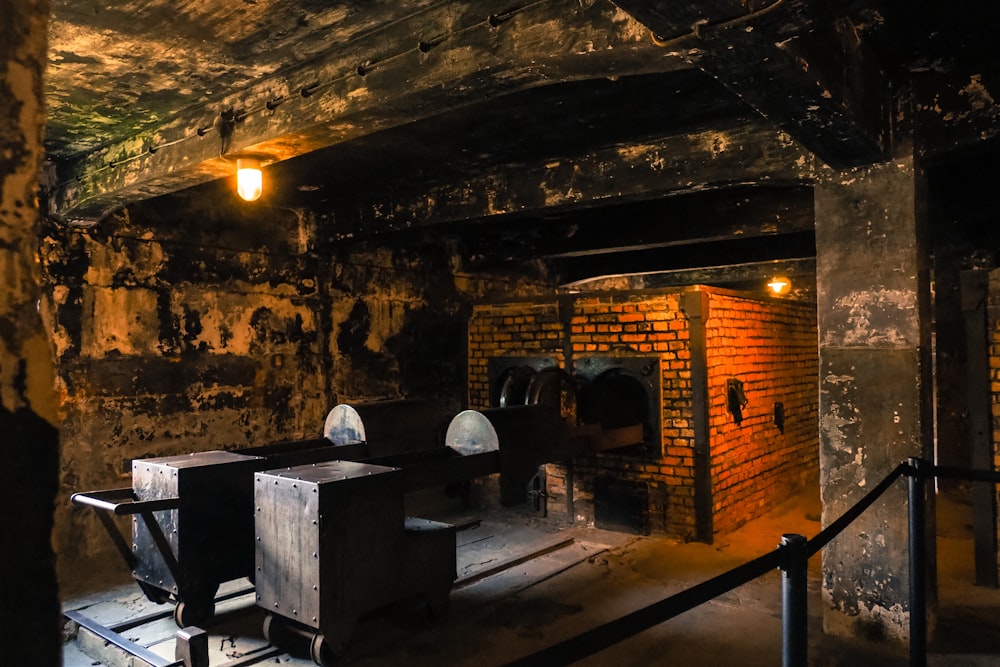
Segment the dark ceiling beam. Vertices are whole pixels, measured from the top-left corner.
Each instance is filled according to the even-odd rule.
[[[607,206],[569,212],[555,219],[531,217],[515,220],[502,219],[493,223],[487,221],[474,225],[455,226],[455,232],[461,234],[466,256],[473,265],[476,258],[488,258],[492,262],[502,261],[519,262],[540,259],[593,256],[657,248],[714,242],[732,238],[745,238],[809,231],[814,227],[813,196],[810,186],[796,187],[737,187],[614,206]]]
[[[615,0],[618,5],[655,33],[667,51],[684,58],[712,76],[834,168],[838,169],[887,159],[890,146],[888,82],[881,66],[849,19],[834,14],[835,3],[825,0],[773,0],[769,3],[740,0]]]
[[[448,183],[422,184],[408,190],[362,192],[354,202],[349,202],[343,214],[336,216],[336,228],[330,232],[333,240],[348,239],[434,224],[509,215],[556,214],[565,211],[621,202],[647,200],[672,194],[705,191],[748,184],[798,184],[813,181],[817,169],[814,156],[769,124],[757,121],[722,130],[700,130],[639,144],[608,148],[579,155],[553,158],[545,163],[492,165],[487,172],[449,179]]]
[[[912,74],[915,119],[919,144],[917,148],[926,164],[958,162],[988,151],[994,154],[1000,149],[1000,100],[994,99],[993,94],[1000,86],[1000,66],[995,58],[984,60],[976,66],[954,67],[948,72],[923,71]]]
[[[501,95],[550,83],[668,71],[690,67],[652,44],[645,30],[610,4],[555,0],[497,14],[495,4],[484,0],[470,0],[458,3],[443,3],[353,40],[306,64],[292,68],[202,106],[183,110],[142,132],[92,152],[55,164],[50,174],[47,196],[53,216],[92,221],[127,203],[164,194],[232,174],[233,165],[220,157],[221,152],[256,151],[284,160],[374,132]]]
[[[564,258],[549,260],[550,265],[565,282],[573,282],[592,277],[703,268],[728,265],[789,259],[815,256],[815,234],[810,230],[771,236],[732,239],[724,241],[694,245],[682,245],[595,256]]]
[[[723,286],[736,285],[756,285],[763,289],[767,280],[774,276],[783,276],[789,279],[795,288],[797,282],[802,282],[797,288],[814,287],[816,264],[814,257],[805,257],[686,269],[682,269],[590,278],[562,285],[564,289],[575,290],[598,291],[614,289],[637,290],[685,286],[699,284]]]

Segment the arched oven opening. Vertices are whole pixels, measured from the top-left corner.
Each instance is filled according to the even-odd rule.
[[[616,453],[651,459],[659,458],[661,453],[661,442],[659,374],[659,359],[646,357],[590,357],[577,360],[573,368],[579,382],[579,422],[583,424],[597,424],[603,429],[616,429],[632,426],[641,426],[641,437],[626,447],[618,449]]]
[[[576,360],[574,371],[580,383],[579,419],[582,424],[598,425],[603,432],[630,433],[630,439],[617,442],[614,455],[646,461],[658,460],[661,456],[660,393],[660,361],[658,357],[589,357]],[[651,490],[648,481],[625,478],[615,463],[607,466],[599,457],[594,463],[592,483],[594,522],[600,528],[647,535],[650,530],[649,506],[651,492],[659,493],[659,489]]]
[[[526,393],[525,405],[544,405],[558,409],[561,416],[570,424],[576,424],[578,415],[578,397],[579,389],[577,383],[566,371],[558,367],[550,367],[542,370],[534,374],[529,381]]]
[[[555,359],[550,357],[521,357],[505,356],[503,357],[493,357],[488,360],[487,374],[490,394],[490,407],[509,407],[528,404],[527,400],[529,385],[532,379],[537,373],[546,369],[557,367]]]

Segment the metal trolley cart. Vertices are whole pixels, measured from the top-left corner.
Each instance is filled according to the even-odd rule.
[[[264,634],[275,645],[287,644],[291,635],[305,635],[310,641],[310,655],[318,665],[331,665],[339,649],[348,640],[360,615],[395,601],[422,597],[434,613],[444,611],[456,573],[455,530],[450,524],[404,516],[405,479],[402,469],[347,461],[332,462],[256,473],[254,488],[256,534],[255,548],[257,604],[266,611]]]

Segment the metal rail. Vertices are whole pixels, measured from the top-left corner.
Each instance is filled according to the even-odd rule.
[[[786,534],[777,549],[690,588],[537,652],[508,663],[505,667],[552,666],[572,664],[716,598],[777,568],[782,569],[782,667],[806,667],[808,663],[807,604],[807,560],[817,553],[856,519],[902,476],[907,477],[908,487],[910,644],[910,667],[927,667],[926,580],[926,505],[927,481],[936,477],[1000,484],[1000,472],[937,466],[919,458],[911,458],[894,468],[881,482],[836,520],[810,540],[800,535]]]
[[[184,667],[186,663],[182,660],[169,660],[132,641],[76,611],[65,611],[64,616],[102,639],[153,667]]]

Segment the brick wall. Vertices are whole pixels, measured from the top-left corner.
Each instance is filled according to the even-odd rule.
[[[989,360],[989,370],[992,426],[993,464],[993,471],[1000,470],[1000,270],[993,269],[989,277],[989,288],[987,306],[987,340]],[[994,485],[996,507],[1000,507],[1000,485]],[[1000,517],[998,517],[997,526],[997,538],[1000,543]],[[1000,553],[997,557],[998,574],[1000,572]]]
[[[786,497],[818,472],[818,367],[815,307],[792,302],[749,299],[716,291],[710,294],[706,333],[707,337],[714,529],[724,533],[763,513],[777,499]],[[739,425],[727,408],[727,382],[731,377],[742,382],[747,404],[741,409],[742,421]],[[775,403],[784,405],[784,433],[775,425]]]
[[[560,320],[558,302],[519,302],[495,305],[476,306],[469,325],[468,356],[468,404],[471,409],[482,409],[490,407],[490,390],[488,376],[488,360],[493,357],[512,356],[552,356],[560,366],[564,365],[563,347],[564,343],[563,326]]]
[[[691,405],[691,378],[688,322],[680,308],[677,294],[659,294],[636,293],[578,297],[574,302],[571,332],[571,343],[575,359],[599,354],[609,356],[643,354],[658,358],[660,362],[660,455],[651,457],[632,453],[611,451],[582,456],[575,463],[575,497],[582,502],[574,509],[581,518],[593,521],[593,482],[599,476],[609,476],[629,482],[645,482],[649,488],[649,527],[654,532],[690,538],[694,536],[694,435]]]
[[[695,537],[695,427],[692,394],[691,327],[681,303],[681,290],[674,291],[586,294],[564,297],[564,323],[556,300],[485,305],[475,308],[469,326],[469,407],[489,407],[488,359],[495,356],[551,356],[564,368],[585,357],[647,357],[659,363],[659,448],[654,451],[618,450],[581,455],[573,464],[575,518],[592,522],[594,480],[601,476],[647,484],[649,529],[688,540]],[[716,531],[730,530],[784,498],[818,468],[817,405],[817,361],[814,307],[785,301],[754,300],[728,292],[698,288],[709,295],[709,314],[706,323],[712,464],[713,514]],[[726,379],[732,376],[741,378],[749,398],[742,426],[734,427],[726,409]],[[549,465],[549,512],[565,512],[565,467]],[[782,401],[787,416],[784,435],[773,424],[773,401]]]

